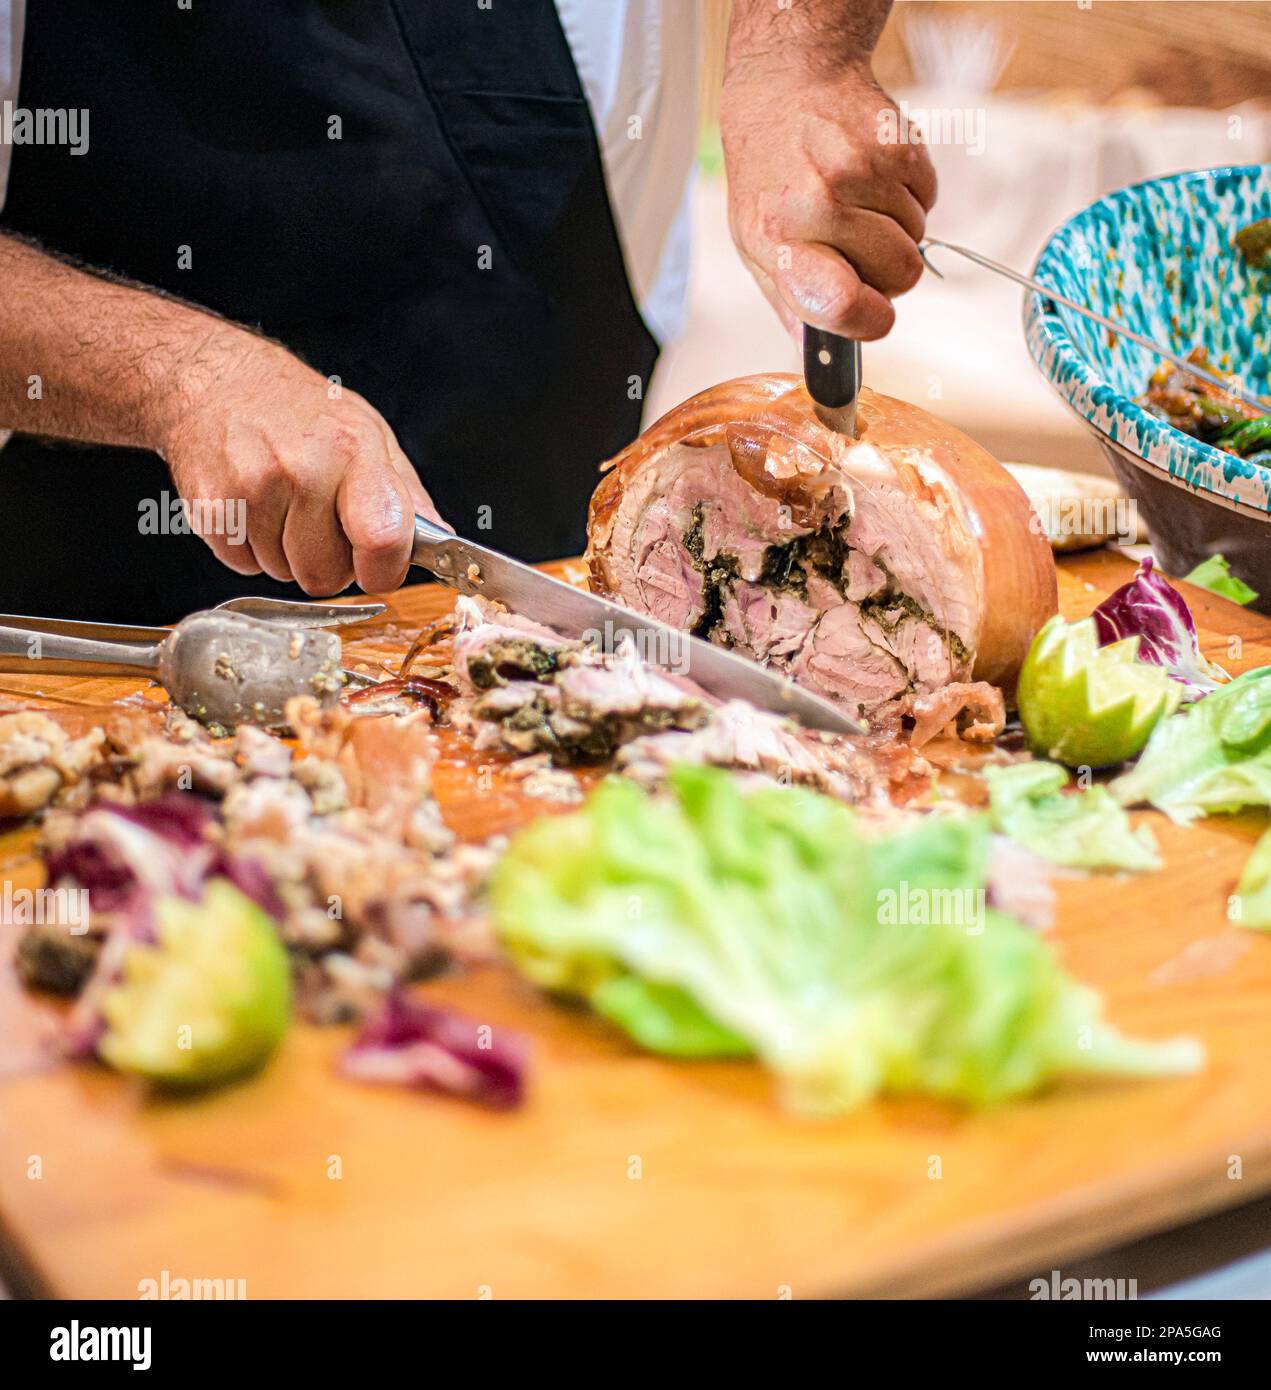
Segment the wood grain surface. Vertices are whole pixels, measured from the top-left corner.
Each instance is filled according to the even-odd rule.
[[[980,1112],[914,1099],[882,1102],[836,1122],[798,1120],[777,1110],[766,1076],[749,1063],[677,1064],[642,1055],[598,1019],[548,1003],[499,966],[433,982],[422,989],[493,1025],[528,1033],[535,1049],[529,1101],[521,1111],[502,1115],[429,1094],[376,1090],[339,1078],[333,1069],[348,1030],[296,1027],[273,1064],[256,1080],[194,1100],[155,1100],[131,1082],[92,1066],[38,1067],[39,1042],[57,1023],[50,1007],[21,993],[7,964],[0,964],[0,1245],[8,1278],[28,1292],[136,1298],[140,1281],[162,1277],[245,1279],[248,1297],[507,1297],[931,1295],[975,1288],[1094,1252],[1271,1189],[1271,939],[1228,924],[1224,907],[1263,816],[1216,819],[1184,831],[1149,813],[1168,864],[1159,875],[1063,881],[1052,938],[1070,970],[1105,993],[1114,1022],[1146,1038],[1195,1033],[1210,1050],[1207,1070],[1186,1080],[1065,1083],[1034,1099]],[[469,836],[507,828],[533,813],[498,774],[480,795],[476,769],[453,738],[436,780],[449,819]],[[1188,588],[1206,653],[1233,671],[1271,662],[1271,622]],[[449,595],[429,585],[395,594],[390,613],[347,648],[350,661],[396,661],[416,628],[448,607]],[[1082,615],[1131,573],[1124,558],[1104,552],[1063,562],[1059,598],[1067,616]],[[92,707],[138,688],[123,681],[0,677],[0,698]],[[30,830],[0,836],[0,874],[19,886],[39,882]],[[17,929],[2,927],[5,958]]]

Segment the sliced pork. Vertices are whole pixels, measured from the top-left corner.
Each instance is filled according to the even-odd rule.
[[[101,762],[105,733],[97,727],[76,738],[70,736],[58,723],[36,710],[0,715],[0,821],[33,815],[54,804],[62,804],[74,799],[76,792],[87,792],[86,778]]]
[[[594,590],[788,672],[796,680],[866,716],[894,702],[974,679],[1012,690],[1032,636],[1058,604],[1054,561],[1021,489],[1001,465],[960,432],[914,407],[865,390],[859,405],[859,438],[847,439],[822,426],[799,379],[784,373],[735,380],[702,393],[667,414],[617,457],[592,498],[587,556]]]
[[[955,682],[938,690],[914,697],[904,712],[912,716],[915,724],[909,738],[912,746],[921,747],[941,734],[954,733],[968,742],[992,743],[1005,727],[1004,701],[1000,690],[984,682],[961,683]]]
[[[299,750],[252,726],[240,726],[233,740],[212,740],[205,729],[173,711],[163,733],[147,733],[113,760],[119,779],[96,786],[97,799],[85,811],[50,810],[41,843],[51,886],[84,889],[90,893],[91,928],[79,936],[58,924],[29,928],[19,947],[18,966],[28,986],[81,995],[70,1032],[91,1051],[100,1022],[99,995],[114,981],[126,943],[153,930],[151,903],[159,895],[197,896],[208,876],[225,876],[273,916],[296,969],[302,1012],[319,1021],[348,1017],[395,983],[426,972],[449,960],[484,960],[493,954],[493,941],[473,902],[497,856],[491,847],[456,843],[430,790],[437,749],[430,713],[417,705],[402,713],[381,713],[372,706],[322,707],[307,695],[288,702],[287,719],[298,735]]]
[[[556,633],[480,599],[458,599],[453,661],[461,698],[450,707],[451,722],[473,733],[477,748],[498,747],[519,754],[547,753],[559,764],[604,761],[620,746],[649,731],[698,728],[708,719],[708,697],[689,682],[646,666],[630,643],[623,643],[615,653],[604,653],[581,642],[563,639]]]
[[[658,783],[672,764],[687,762],[729,767],[782,782],[812,786],[858,806],[890,805],[889,796],[924,778],[931,770],[922,758],[894,739],[844,738],[805,731],[792,722],[737,699],[723,703],[689,681],[648,667],[629,643],[610,653],[564,638],[481,599],[460,599],[456,606],[454,674],[462,696],[449,707],[452,721],[472,734],[476,746],[521,754],[525,780],[538,779],[548,800],[575,800],[577,784],[543,783],[547,758],[562,766],[614,757],[617,770],[646,784]]]

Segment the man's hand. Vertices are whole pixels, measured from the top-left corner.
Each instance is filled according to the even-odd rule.
[[[333,384],[280,347],[231,328],[201,349],[192,383],[188,371],[180,408],[157,442],[183,497],[206,504],[243,499],[247,536],[239,545],[223,534],[203,536],[220,560],[241,575],[263,571],[278,580],[296,580],[310,595],[329,595],[342,589],[354,578],[368,592],[390,591],[402,582],[408,567],[415,511],[441,521],[384,418],[356,393]]]
[[[0,235],[0,427],[67,439],[152,449],[164,457],[195,521],[201,516],[230,516],[225,501],[245,509],[246,536],[203,534],[220,560],[239,573],[294,579],[312,595],[331,595],[354,579],[369,592],[396,588],[407,572],[415,510],[441,521],[383,417],[354,391],[335,386],[276,343],[168,297],[79,270],[11,237]]]
[[[731,230],[741,256],[789,330],[803,322],[861,341],[883,337],[895,322],[891,299],[916,285],[924,268],[917,247],[936,193],[936,176],[924,146],[915,142],[889,143],[882,136],[907,131],[893,104],[873,79],[868,59],[891,0],[803,0],[788,11],[775,11],[763,0],[737,0],[722,95],[721,124],[729,188]]]

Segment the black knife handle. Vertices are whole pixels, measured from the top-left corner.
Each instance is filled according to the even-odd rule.
[[[860,343],[805,324],[803,338],[804,374],[808,390],[814,401],[829,408],[839,409],[855,401],[861,386],[861,352]]]

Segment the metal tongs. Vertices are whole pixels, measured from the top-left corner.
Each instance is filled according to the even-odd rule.
[[[948,250],[988,270],[1040,295],[1046,300],[1062,306],[1122,337],[1126,338],[1176,366],[1189,375],[1200,379],[1263,413],[1271,412],[1271,404],[1229,380],[1113,320],[1039,282],[964,246],[928,237],[918,247],[926,266],[939,278],[945,278],[927,255],[929,248],[938,247]]]
[[[308,693],[324,704],[332,703],[346,683],[370,683],[341,667],[341,644],[338,634],[325,630],[367,620],[386,611],[385,604],[328,605],[251,597],[230,600],[214,609],[192,614],[170,629],[0,614],[0,672],[96,675],[150,675],[163,685],[176,705],[201,722],[229,730],[244,722],[277,729],[286,727],[285,705],[294,695]]]

